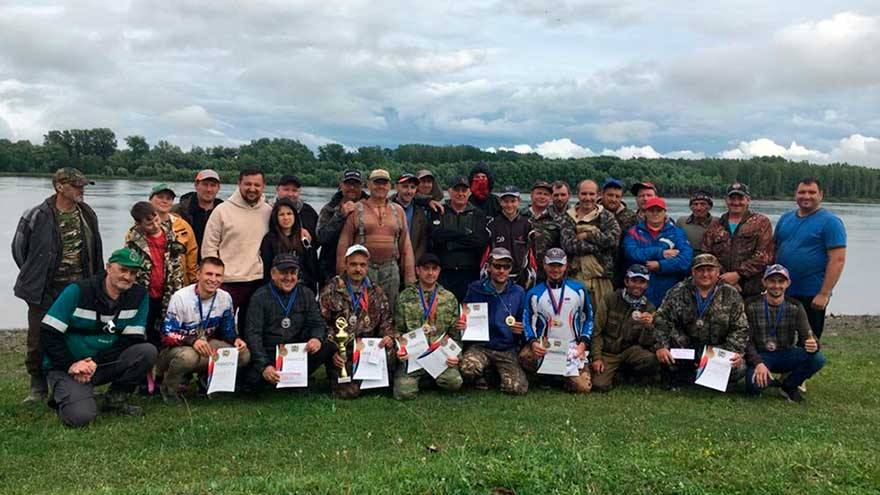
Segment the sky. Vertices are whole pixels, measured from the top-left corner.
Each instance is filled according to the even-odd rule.
[[[880,168],[880,1],[740,1],[722,2],[602,0],[541,2],[533,0],[430,2],[341,0],[303,1],[97,1],[53,2],[0,0],[0,138],[41,143],[46,132],[55,129],[110,127],[122,144],[125,135],[144,135],[152,145],[162,139],[181,146],[236,146],[260,137],[296,138],[313,149],[332,141],[350,148],[374,145],[393,147],[403,143],[468,144],[489,150],[509,149],[560,158],[605,154],[623,157],[741,158],[770,155],[822,163],[841,161]]]

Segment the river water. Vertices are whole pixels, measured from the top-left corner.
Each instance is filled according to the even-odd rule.
[[[870,205],[839,203],[825,203],[826,207],[841,217],[845,223],[848,235],[848,247],[846,269],[831,301],[830,312],[841,314],[880,314],[880,298],[872,297],[874,282],[880,280],[880,268],[878,264],[876,243],[880,238],[880,205]],[[0,190],[7,191],[0,198],[0,226],[3,247],[0,256],[0,289],[5,297],[0,298],[0,328],[20,328],[26,326],[26,304],[12,295],[18,270],[12,258],[10,247],[18,220],[24,210],[38,204],[52,193],[51,181],[47,178],[13,177],[0,177]],[[129,209],[134,202],[147,199],[152,182],[126,180],[100,180],[96,185],[87,187],[85,201],[97,211],[103,241],[105,258],[122,243],[124,235],[131,224]],[[794,208],[794,201],[754,201],[751,209],[768,215],[774,224],[782,213]],[[318,211],[334,193],[334,188],[306,188],[302,197]],[[676,217],[688,213],[687,199],[669,199],[668,205],[671,216]],[[192,189],[192,183],[169,183],[179,195]],[[223,184],[219,197],[226,198],[231,194],[235,185]],[[717,201],[713,213],[717,215],[723,211],[723,202]]]

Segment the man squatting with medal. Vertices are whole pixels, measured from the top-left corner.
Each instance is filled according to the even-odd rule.
[[[592,387],[589,367],[586,364],[586,352],[589,346],[593,327],[592,310],[588,291],[582,283],[565,277],[568,267],[566,253],[561,248],[551,248],[546,251],[543,265],[547,280],[531,289],[526,295],[523,319],[526,346],[520,351],[519,358],[521,366],[530,374],[536,373],[547,350],[548,339],[560,339],[565,344],[573,344],[577,357],[583,361],[584,366],[580,368],[578,376],[565,377],[564,387],[567,391],[575,393],[589,393]]]
[[[332,396],[336,398],[357,398],[360,394],[360,381],[353,380],[352,359],[355,340],[363,338],[382,338],[379,347],[385,349],[388,364],[390,370],[394,362],[393,328],[392,313],[388,300],[380,286],[372,283],[367,275],[370,257],[370,253],[364,245],[356,244],[349,247],[345,253],[344,273],[330,279],[321,292],[319,302],[322,316],[328,328],[326,345],[332,353],[332,357],[327,367]],[[340,352],[339,345],[335,338],[339,329],[344,330],[349,336],[344,345],[344,354]]]
[[[271,281],[256,291],[251,299],[245,327],[245,339],[252,355],[251,364],[244,374],[245,386],[253,392],[278,383],[282,376],[275,367],[276,351],[280,344],[303,343],[308,354],[308,372],[310,376],[323,364],[332,358],[330,347],[323,344],[328,333],[313,291],[298,282],[301,268],[297,255],[290,253],[282,253],[274,257],[270,274]]]
[[[195,372],[203,375],[207,374],[208,360],[219,349],[235,345],[238,350],[238,369],[246,366],[251,359],[246,342],[237,336],[234,319],[232,296],[220,287],[224,278],[225,265],[219,258],[208,256],[201,259],[197,275],[197,282],[176,291],[171,297],[163,326],[162,348],[157,361],[158,374],[164,376],[160,389],[164,402],[171,404],[179,404],[181,400],[179,395],[184,378]]]
[[[407,373],[406,361],[419,357],[407,354],[406,346],[401,339],[403,335],[421,327],[431,349],[441,344],[447,339],[451,338],[460,346],[465,323],[459,316],[459,306],[455,295],[437,283],[441,270],[439,258],[435,254],[426,253],[421,256],[415,269],[418,281],[414,286],[407,287],[399,296],[395,313],[395,337],[400,344],[397,356],[400,362],[394,375],[393,392],[395,399],[402,400],[415,399],[421,385],[429,385],[432,381],[443,390],[456,391],[461,388],[463,381],[458,367],[459,357],[449,357],[446,363],[449,367],[434,380],[424,369],[415,370],[411,373]]]
[[[819,344],[812,331],[805,309],[798,300],[785,295],[791,283],[789,271],[779,263],[767,267],[763,276],[763,285],[765,292],[746,301],[746,314],[749,322],[750,334],[745,357],[747,366],[746,379],[746,391],[756,395],[769,385],[778,384],[782,395],[791,402],[802,402],[803,398],[798,388],[802,383],[820,370],[825,365],[825,357],[819,350]],[[786,373],[780,384],[771,378],[769,373]]]
[[[695,257],[691,271],[692,276],[680,282],[669,291],[654,317],[656,338],[655,353],[663,371],[667,376],[669,389],[673,389],[682,384],[694,382],[696,370],[706,345],[716,346],[735,353],[730,362],[732,367],[728,384],[733,385],[745,376],[745,363],[743,359],[749,332],[743,301],[738,291],[732,286],[720,279],[721,264],[713,254],[704,253]],[[670,348],[689,348],[695,351],[695,360],[678,363],[672,357]]]
[[[463,378],[474,384],[476,389],[487,390],[490,382],[497,374],[502,392],[514,395],[523,395],[527,393],[529,383],[526,375],[518,361],[517,353],[522,343],[523,326],[522,319],[525,290],[510,278],[513,267],[514,258],[506,248],[497,247],[491,251],[488,260],[488,276],[469,285],[464,303],[486,303],[488,307],[489,342],[469,343],[462,354],[460,368]]]
[[[624,278],[624,288],[609,293],[599,304],[595,321],[591,346],[591,361],[593,390],[602,392],[611,390],[617,372],[622,369],[630,370],[637,377],[651,378],[655,376],[659,368],[657,358],[652,350],[655,339],[653,327],[653,318],[656,308],[645,296],[650,278],[649,270],[643,265],[634,264],[629,267]]]

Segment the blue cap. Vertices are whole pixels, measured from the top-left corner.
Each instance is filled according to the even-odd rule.
[[[510,185],[504,187],[502,191],[498,196],[502,198],[506,196],[513,196],[520,199],[520,190],[515,186]]]
[[[767,267],[764,272],[763,279],[766,279],[773,275],[778,274],[784,276],[787,280],[791,280],[789,272],[787,268],[780,264],[774,264]]]
[[[607,178],[602,185],[602,191],[610,187],[624,189],[624,185],[622,181],[618,179],[612,178]]]

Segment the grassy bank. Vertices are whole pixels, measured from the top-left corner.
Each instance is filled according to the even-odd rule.
[[[489,493],[500,487],[522,494],[568,493],[875,493],[880,485],[880,405],[876,350],[880,344],[880,318],[834,318],[823,342],[829,366],[809,384],[806,405],[790,405],[771,393],[759,398],[694,389],[673,393],[654,388],[626,386],[607,394],[576,397],[556,391],[534,390],[524,397],[511,398],[493,391],[450,394],[426,391],[415,401],[401,404],[386,396],[370,396],[349,402],[332,400],[319,389],[297,393],[268,393],[254,399],[228,395],[212,400],[195,398],[182,408],[165,407],[158,399],[137,399],[147,410],[146,418],[100,417],[96,425],[80,431],[63,428],[48,408],[19,406],[27,385],[22,366],[23,344],[21,332],[0,334],[0,417],[1,491],[5,493],[445,493]]]

